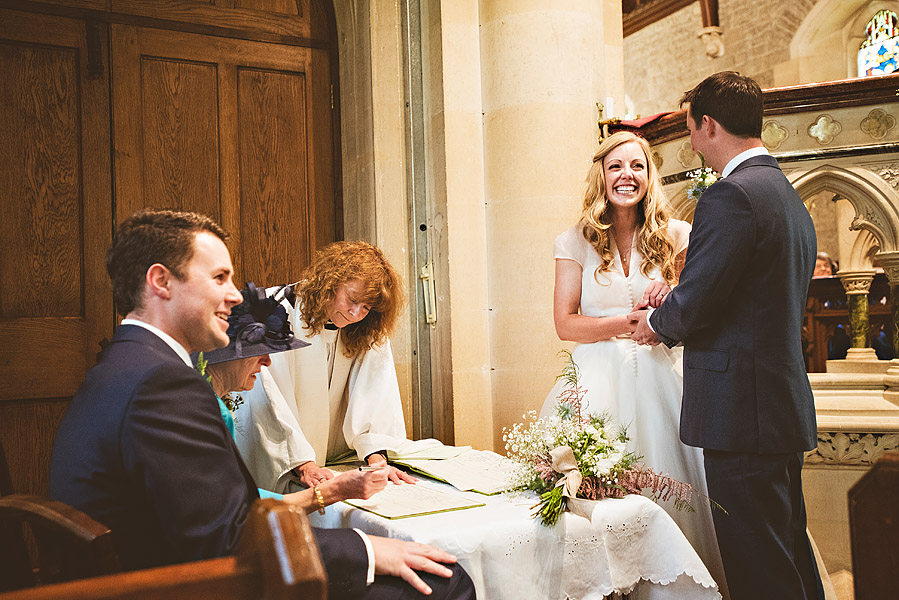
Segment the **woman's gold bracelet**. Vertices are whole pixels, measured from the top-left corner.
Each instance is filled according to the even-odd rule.
[[[319,506],[318,511],[319,514],[324,515],[325,511],[326,504],[325,503],[321,492],[317,485],[313,487],[313,491],[317,502]]]

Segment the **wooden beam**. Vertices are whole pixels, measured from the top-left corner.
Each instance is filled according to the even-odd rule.
[[[649,25],[658,21],[691,4],[697,0],[649,0],[642,2],[638,2],[635,8],[623,14],[623,36],[625,37]],[[715,13],[717,19],[717,0],[700,0],[704,1],[710,1],[715,3]]]

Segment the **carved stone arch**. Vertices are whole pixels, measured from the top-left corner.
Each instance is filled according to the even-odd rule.
[[[877,240],[871,232],[863,229],[855,238],[851,247],[848,259],[842,260],[840,266],[841,270],[852,271],[875,271],[874,262],[875,254],[879,253],[879,245]]]
[[[817,56],[820,69],[821,54],[822,50],[830,50],[826,55],[834,62],[828,66],[827,78],[857,77],[856,55],[860,44],[863,40],[865,23],[879,10],[886,9],[895,10],[895,3],[883,0],[818,0],[796,29],[790,45],[790,58],[794,60],[802,58],[810,59]],[[812,81],[806,78],[801,81]]]
[[[687,191],[690,185],[689,181],[676,187],[672,185],[666,189],[671,216],[677,219],[692,222],[696,206],[696,201],[687,197]]]
[[[787,175],[800,197],[804,199],[824,190],[831,191],[848,200],[855,209],[856,215],[850,227],[851,230],[867,230],[873,235],[882,252],[890,252],[899,250],[899,214],[896,207],[899,206],[899,198],[894,190],[876,174],[859,167],[845,168],[827,164],[808,170],[796,170]]]

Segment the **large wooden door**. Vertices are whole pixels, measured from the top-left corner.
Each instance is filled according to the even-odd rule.
[[[239,281],[254,281],[260,285],[271,285],[295,279],[316,248],[337,238],[332,167],[331,148],[330,81],[327,51],[323,50],[112,24],[113,129],[116,211],[118,221],[142,206],[169,207],[202,212],[216,218],[232,235],[231,251]]]
[[[333,135],[336,121],[332,99],[333,16],[324,0],[222,0],[210,3],[169,0],[54,0],[46,2],[1,3],[16,9],[0,9],[0,332],[0,375],[0,441],[8,461],[12,485],[15,492],[45,494],[48,489],[50,456],[54,434],[70,399],[95,361],[99,340],[112,334],[116,321],[104,256],[116,224],[139,207],[170,207],[201,211],[219,220],[233,235],[231,246],[238,278],[268,286],[298,277],[314,249],[342,236]]]
[[[111,333],[114,324],[111,294],[105,271],[104,254],[111,238],[111,211],[108,106],[108,80],[99,51],[88,57],[89,34],[95,44],[105,45],[105,29],[75,19],[0,10],[0,151],[0,340],[0,371],[4,379],[0,391],[0,443],[4,448],[15,490],[42,491],[47,490],[49,455],[55,430],[70,396],[75,392],[98,349],[98,340]]]

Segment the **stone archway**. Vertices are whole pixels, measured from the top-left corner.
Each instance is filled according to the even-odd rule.
[[[858,271],[869,271],[874,270],[874,261],[877,254],[879,254],[879,246],[877,240],[871,232],[863,229],[856,237],[851,247],[848,259],[844,261],[845,266],[845,270]]]
[[[675,186],[668,186],[665,191],[668,198],[668,202],[670,209],[670,215],[675,218],[693,223],[692,222],[696,206],[696,201],[687,196],[687,191],[690,186],[690,182],[688,181],[683,184]]]
[[[775,81],[776,85],[784,85],[815,81],[836,80],[857,76],[856,54],[863,39],[865,23],[880,9],[893,9],[896,3],[879,0],[819,0],[798,26],[789,47],[790,60],[787,72],[792,71],[796,76],[794,81]]]
[[[808,170],[797,170],[788,174],[788,178],[801,198],[805,198],[825,190],[831,191],[848,200],[852,205],[856,214],[850,227],[853,230],[866,230],[873,235],[882,253],[899,251],[899,195],[883,180],[871,172],[859,167],[841,167],[829,164],[824,164]]]

